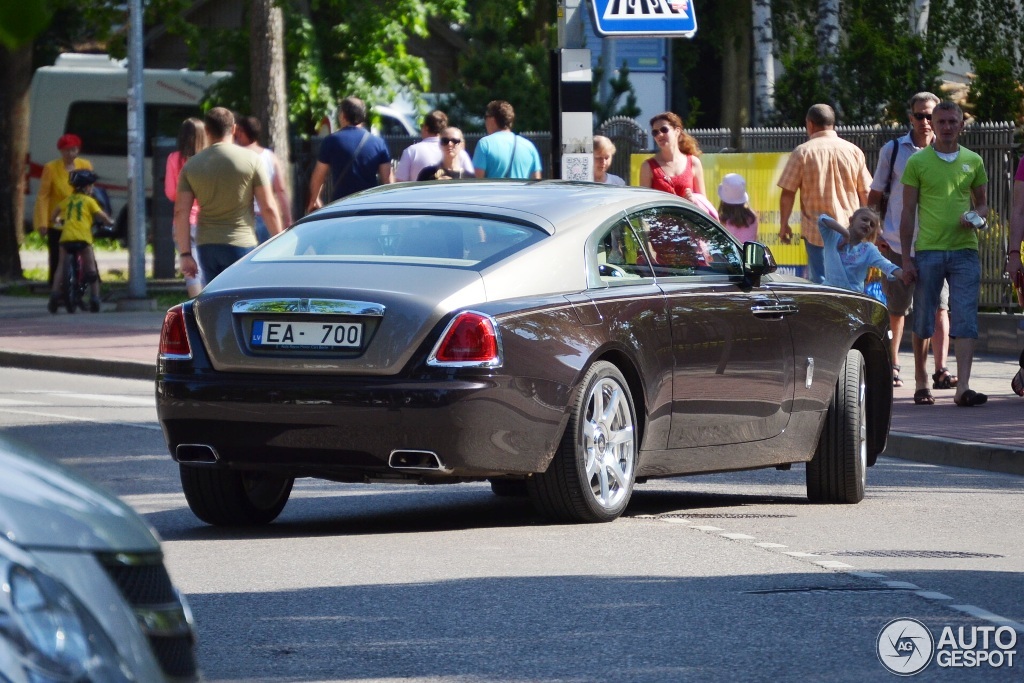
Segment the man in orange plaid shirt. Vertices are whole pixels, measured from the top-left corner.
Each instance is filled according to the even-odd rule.
[[[807,252],[809,280],[820,284],[824,277],[823,243],[816,228],[818,217],[824,213],[846,226],[854,211],[866,205],[871,178],[866,166],[864,153],[855,145],[838,137],[835,131],[835,113],[830,105],[816,104],[809,109],[805,119],[808,141],[796,147],[789,158],[778,183],[782,191],[780,201],[780,242],[789,244],[794,234],[788,223],[795,203],[796,192],[800,193],[801,234]]]

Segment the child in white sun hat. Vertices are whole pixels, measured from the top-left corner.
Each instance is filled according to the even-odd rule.
[[[758,232],[758,218],[748,205],[749,201],[745,179],[740,174],[730,173],[724,176],[718,187],[718,192],[720,203],[718,211],[721,222],[726,229],[742,243],[748,241],[756,241]]]

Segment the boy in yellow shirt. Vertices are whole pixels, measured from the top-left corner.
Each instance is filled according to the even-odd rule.
[[[74,192],[58,204],[51,217],[52,221],[59,221],[63,223],[60,245],[59,261],[47,307],[51,313],[56,313],[63,289],[66,284],[64,276],[67,260],[80,251],[83,257],[84,281],[90,285],[90,311],[99,312],[99,281],[94,253],[92,247],[93,238],[92,231],[94,217],[98,216],[107,223],[113,222],[91,195],[97,176],[90,169],[71,172],[69,179]],[[64,293],[69,299],[76,295],[69,291]]]

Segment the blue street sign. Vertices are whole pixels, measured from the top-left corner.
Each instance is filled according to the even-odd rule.
[[[692,37],[696,32],[696,20],[692,0],[591,0],[595,28],[599,34],[604,36],[659,37]]]

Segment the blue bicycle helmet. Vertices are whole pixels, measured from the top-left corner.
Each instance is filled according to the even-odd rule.
[[[69,175],[69,181],[73,188],[78,189],[82,189],[90,185],[95,184],[98,178],[96,174],[93,171],[86,169],[72,171]]]

